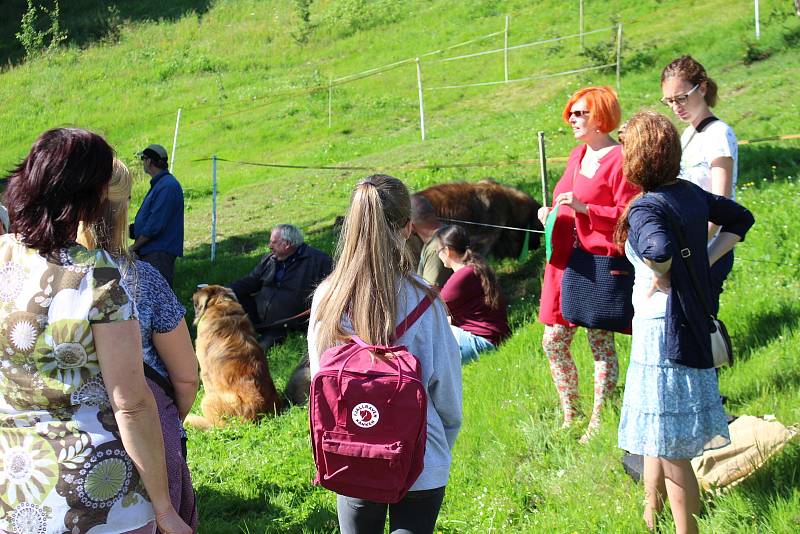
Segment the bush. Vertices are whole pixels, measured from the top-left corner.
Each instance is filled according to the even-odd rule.
[[[744,42],[745,48],[743,56],[743,62],[745,65],[749,65],[759,61],[765,60],[771,56],[773,52],[770,48],[761,45],[755,42],[749,40]]]
[[[25,50],[25,55],[28,60],[41,55],[46,52],[55,51],[67,38],[67,32],[60,29],[60,9],[58,0],[54,0],[53,7],[36,6],[32,0],[27,0],[27,9],[21,19],[20,31],[15,34]],[[43,31],[41,28],[40,14],[49,17],[49,27]],[[45,46],[45,41],[49,38],[49,43]]]
[[[657,63],[651,52],[641,50],[637,50],[630,54],[625,54],[623,57],[623,70],[626,72],[636,72],[651,68]]]
[[[591,66],[595,66],[608,65],[616,62],[616,42],[612,41],[591,46],[585,46],[580,55],[589,59]],[[600,69],[601,72],[611,72],[614,67],[613,66]]]
[[[119,9],[115,4],[107,5],[106,13],[100,16],[99,24],[98,25],[102,34],[101,41],[107,44],[115,44],[119,42],[124,22],[121,16]]]
[[[327,22],[339,31],[342,36],[348,36],[354,33],[394,22],[400,18],[405,2],[401,0],[341,0],[334,3],[331,11],[327,17]]]
[[[782,36],[783,41],[787,47],[794,48],[800,47],[800,27],[795,27],[793,28],[788,28],[784,29]]]
[[[294,0],[294,5],[296,14],[299,20],[298,27],[291,32],[291,36],[297,43],[302,45],[308,42],[308,40],[313,30],[313,26],[311,23],[311,6],[314,0]]]

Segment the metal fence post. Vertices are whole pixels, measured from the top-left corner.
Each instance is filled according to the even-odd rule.
[[[504,81],[508,83],[509,75],[508,50],[509,26],[509,17],[507,14],[505,18],[504,43]]]
[[[332,82],[333,78],[331,76],[329,79],[328,103],[328,128],[331,128],[332,124]]]
[[[426,137],[425,130],[424,102],[421,69],[420,63],[420,59],[416,57],[416,64],[418,87],[419,101],[420,117],[421,139],[424,141]]]
[[[618,92],[620,89],[621,63],[622,34],[622,23],[619,23],[617,29],[617,39],[616,62],[616,85]]]
[[[179,108],[177,114],[176,123],[174,133],[173,143],[171,157],[169,163],[169,170],[171,174],[174,164],[177,142],[180,120],[181,118],[182,108]]]
[[[755,36],[757,40],[760,40],[760,25],[759,0],[754,0],[754,5],[755,27]]]
[[[215,261],[216,251],[216,236],[217,214],[217,159],[216,155],[212,155],[212,206],[211,229],[211,261]]]
[[[548,206],[547,197],[547,171],[546,166],[545,143],[544,137],[545,133],[544,131],[538,131],[538,140],[541,178],[542,190],[542,206]]]

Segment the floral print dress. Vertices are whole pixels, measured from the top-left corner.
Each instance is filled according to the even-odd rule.
[[[153,520],[153,509],[133,463],[125,451],[100,372],[90,325],[137,318],[132,301],[120,282],[119,270],[104,251],[89,251],[77,245],[45,258],[9,234],[0,236],[0,422],[0,530],[22,534],[79,533],[116,533],[136,529]]]

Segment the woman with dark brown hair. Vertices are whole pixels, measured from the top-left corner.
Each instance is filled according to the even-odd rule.
[[[699,489],[689,460],[706,450],[726,446],[730,440],[711,355],[710,318],[704,308],[711,301],[710,268],[743,238],[754,221],[750,212],[726,197],[714,195],[687,181],[678,179],[681,149],[677,131],[666,116],[644,111],[628,121],[624,137],[624,172],[628,181],[642,188],[643,194],[633,201],[621,219],[616,234],[616,242],[623,247],[635,270],[633,301],[635,313],[632,326],[632,344],[618,435],[620,448],[644,456],[645,521],[652,530],[665,498],[669,498],[677,533],[697,532],[696,516],[700,511]],[[709,221],[720,226],[720,234],[707,249],[705,230]],[[696,272],[700,294],[694,288],[691,271]],[[683,244],[678,230],[685,236]]]
[[[507,317],[506,303],[492,269],[480,255],[472,251],[467,233],[462,227],[454,225],[441,227],[434,235],[438,255],[445,267],[452,269],[453,273],[443,287],[440,294],[447,306],[451,321],[451,328],[459,344],[462,363],[477,359],[480,352],[494,349],[501,342],[510,335]]]
[[[144,379],[138,321],[130,297],[120,283],[120,271],[105,251],[89,251],[75,242],[79,221],[94,222],[101,214],[112,172],[113,150],[101,136],[78,128],[58,128],[44,132],[12,174],[6,196],[11,220],[10,233],[0,237],[0,376],[0,461],[6,474],[0,483],[4,512],[0,520],[0,532],[87,532],[154,533],[157,526],[164,533],[188,534],[190,530],[173,509],[168,492],[162,438],[153,397]]]

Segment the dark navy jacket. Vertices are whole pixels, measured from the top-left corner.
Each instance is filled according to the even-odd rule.
[[[151,239],[138,250],[141,256],[154,252],[166,252],[174,256],[182,256],[184,239],[184,201],[183,190],[175,177],[164,169],[150,180],[151,187],[145,197],[139,210],[136,215],[133,230],[133,237],[146,236]]]
[[[688,260],[692,262],[707,303],[711,303],[710,271],[707,250],[707,221],[721,226],[721,231],[733,233],[743,238],[754,222],[752,214],[745,208],[730,199],[712,194],[687,181],[679,180],[674,184],[667,185],[645,194],[631,205],[629,213],[629,241],[638,255],[655,262],[663,262],[672,258],[671,271],[671,289],[668,297],[665,321],[666,337],[666,357],[680,364],[696,368],[713,368],[710,341],[710,320],[696,294],[684,262],[680,255],[677,237],[664,210],[670,209],[673,217],[681,227],[691,253]]]
[[[262,324],[267,324],[299,314],[310,306],[311,296],[317,285],[329,275],[332,270],[332,259],[326,253],[303,243],[292,256],[280,263],[273,253],[263,256],[256,267],[246,276],[229,285],[241,301],[243,296],[254,297],[258,315]],[[306,320],[302,319],[285,324],[290,328],[297,328],[304,324]]]

